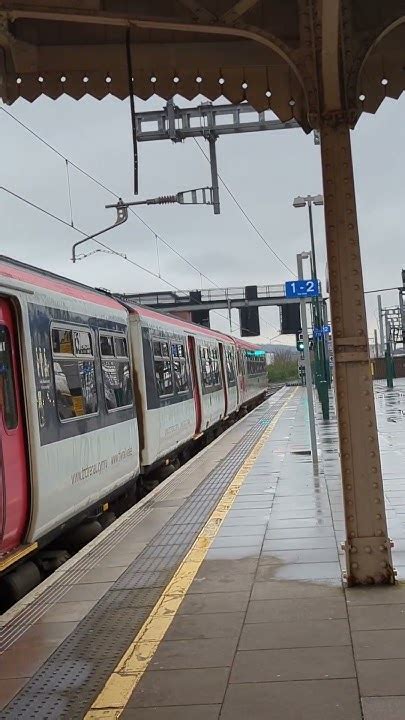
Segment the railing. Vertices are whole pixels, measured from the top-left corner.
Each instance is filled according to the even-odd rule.
[[[197,290],[193,291],[165,291],[153,293],[131,294],[125,296],[136,304],[147,305],[176,305],[189,304],[195,302],[195,304],[204,303],[236,301],[246,300],[246,287],[231,287],[229,288],[218,288]],[[257,286],[257,299],[276,298],[285,298],[285,288],[284,284]]]

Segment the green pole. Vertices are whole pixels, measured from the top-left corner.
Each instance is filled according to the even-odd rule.
[[[387,348],[385,353],[386,363],[387,386],[387,387],[391,389],[394,387],[393,381],[394,373],[394,365],[393,360],[391,354],[391,349],[390,342],[387,343]]]

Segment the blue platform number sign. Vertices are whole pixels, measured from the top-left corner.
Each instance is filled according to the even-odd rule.
[[[331,326],[329,325],[325,325],[321,327],[314,327],[313,330],[313,336],[317,338],[322,338],[320,337],[325,336],[331,333]]]
[[[310,280],[303,280],[287,281],[285,284],[285,296],[288,298],[306,298],[315,297],[319,296],[320,292],[320,285],[319,280],[312,279]]]

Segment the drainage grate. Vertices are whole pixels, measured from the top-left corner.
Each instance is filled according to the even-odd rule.
[[[252,422],[242,438],[207,476],[134,561],[51,656],[37,673],[3,711],[2,718],[17,720],[80,720],[91,705],[133,638],[149,615],[153,607],[243,462],[278,410],[285,398],[285,394],[270,405],[266,402],[250,415]]]

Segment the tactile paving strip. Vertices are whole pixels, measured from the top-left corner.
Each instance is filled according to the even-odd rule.
[[[207,476],[224,454],[224,446],[231,448],[234,431],[242,437],[245,426],[249,427],[255,420],[250,414],[222,437],[219,445],[215,443],[207,447],[204,452],[197,456],[161,485],[150,495],[130,510],[97,540],[94,547],[86,548],[78,553],[69,567],[64,567],[61,573],[56,573],[50,586],[39,587],[35,597],[14,616],[9,620],[0,615],[0,654],[8,649],[37,621],[57,602],[61,601],[71,585],[77,583],[89,570],[93,568],[130,533],[134,531],[139,523],[158,506],[172,495],[174,491],[192,478],[201,474],[205,468]],[[272,388],[270,394],[278,393],[278,398],[282,398],[287,390],[284,386],[282,389]]]
[[[53,654],[37,673],[3,711],[1,717],[17,720],[81,720],[132,640],[144,622],[234,476],[288,395],[284,393],[279,399],[264,403],[251,414],[252,423],[243,438],[207,476],[167,523]]]

